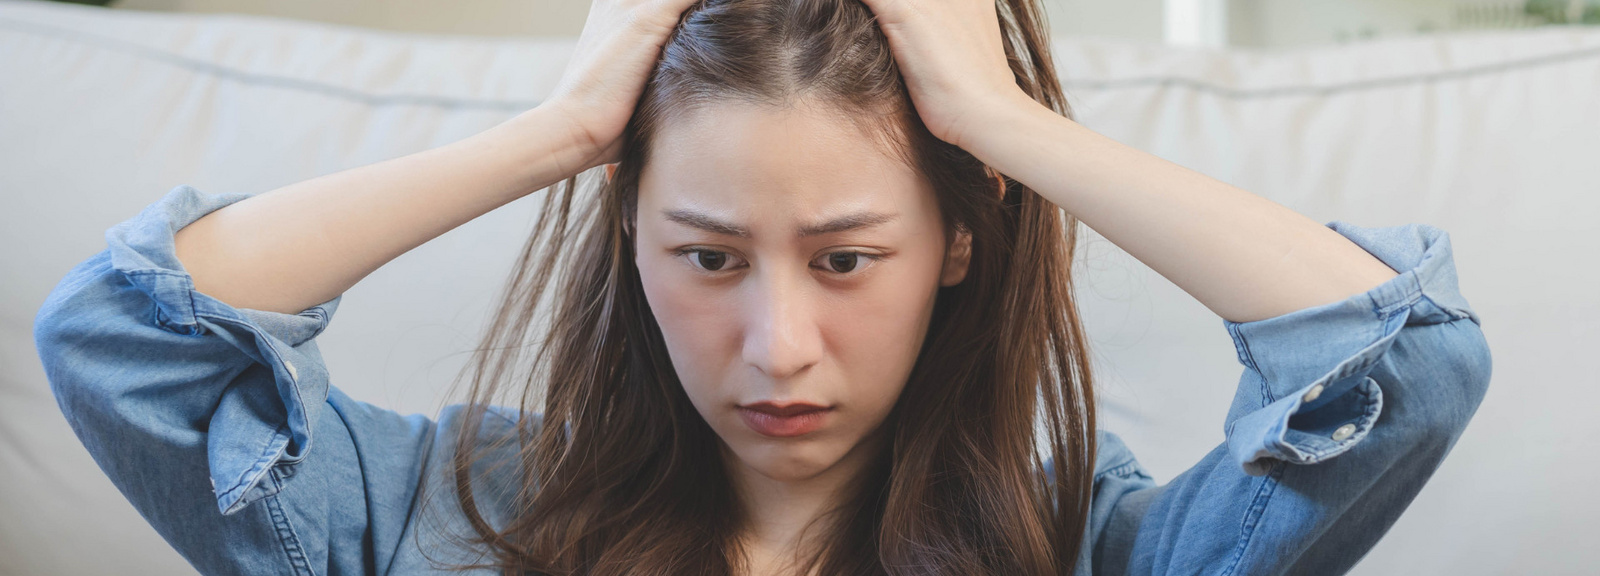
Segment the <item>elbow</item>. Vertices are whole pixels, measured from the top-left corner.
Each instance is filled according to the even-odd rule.
[[[1419,364],[1427,368],[1415,381],[1426,383],[1424,408],[1432,437],[1444,439],[1451,445],[1464,431],[1487,395],[1492,372],[1492,357],[1487,339],[1477,323],[1467,319],[1461,319],[1432,326],[1436,335],[1420,351],[1426,361]]]
[[[108,252],[102,252],[75,266],[50,293],[35,315],[32,332],[35,348],[53,395],[70,424],[78,428],[90,412],[108,412],[117,401],[118,395],[125,393],[129,367],[125,361],[133,348],[139,347],[142,327],[140,296],[112,266]]]
[[[93,327],[95,315],[82,304],[94,278],[110,268],[103,252],[72,269],[52,290],[34,317],[32,332],[35,347],[51,389],[60,407],[71,422],[73,408],[91,392],[82,387],[96,383],[95,379],[82,377],[83,363],[89,360],[82,352],[96,348],[93,338],[100,332]]]

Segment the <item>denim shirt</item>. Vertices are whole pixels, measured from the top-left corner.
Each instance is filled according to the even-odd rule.
[[[55,287],[36,317],[34,339],[57,401],[78,437],[111,480],[159,533],[203,574],[443,574],[446,564],[481,560],[452,540],[472,534],[449,488],[453,438],[464,416],[461,405],[448,406],[437,416],[403,415],[349,397],[332,385],[314,338],[326,328],[342,296],[293,314],[234,308],[196,290],[174,253],[174,231],[248,194],[211,195],[180,185],[137,215],[106,232],[108,248],[79,264]],[[1335,221],[1326,225],[1400,272],[1396,278],[1345,300],[1248,323],[1223,322],[1244,369],[1224,426],[1225,440],[1190,469],[1158,486],[1115,434],[1100,430],[1090,515],[1076,574],[1329,574],[1347,571],[1386,533],[1450,451],[1486,393],[1492,363],[1478,317],[1459,293],[1448,234],[1425,224],[1368,229]],[[513,454],[493,451],[474,473],[480,509],[494,526],[506,525],[517,481],[492,464]],[[491,410],[482,429],[486,438],[514,434],[516,409]],[[425,482],[430,501],[424,510],[418,495]]]

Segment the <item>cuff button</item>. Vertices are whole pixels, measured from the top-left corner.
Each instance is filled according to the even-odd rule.
[[[1324,388],[1320,383],[1311,387],[1302,397],[1302,403],[1310,403],[1319,397]]]
[[[298,377],[296,369],[292,363],[288,360],[284,360],[284,365],[290,376],[292,380],[297,381]]]
[[[1341,441],[1351,436],[1356,431],[1356,425],[1347,423],[1336,429],[1331,436],[1332,439],[1336,441]]]

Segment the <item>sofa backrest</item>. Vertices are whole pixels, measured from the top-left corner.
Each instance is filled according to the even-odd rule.
[[[1322,221],[1341,220],[1368,226],[1427,223],[1451,233],[1463,292],[1480,314],[1495,357],[1494,386],[1455,451],[1391,533],[1356,569],[1356,574],[1572,574],[1600,564],[1600,550],[1579,541],[1593,535],[1600,499],[1581,479],[1600,475],[1600,462],[1584,450],[1599,433],[1600,381],[1583,359],[1600,344],[1596,219],[1600,217],[1600,33],[1576,28],[1424,38],[1281,52],[1230,52],[1059,38],[1056,55],[1079,121],[1114,138],[1243,187]],[[0,574],[190,573],[99,472],[57,411],[33,348],[31,322],[45,296],[73,265],[104,248],[103,232],[181,183],[209,192],[263,192],[288,183],[433,147],[472,135],[540,102],[560,77],[572,40],[421,36],[265,18],[145,13],[9,0],[0,4],[0,390]],[[1241,369],[1219,317],[1089,229],[1083,231],[1077,275],[1099,380],[1103,426],[1120,434],[1159,481],[1169,480],[1223,439],[1221,425]],[[535,203],[525,198],[396,259],[347,292],[333,326],[318,339],[337,385],[356,398],[403,411],[434,413],[465,360],[534,217]]]

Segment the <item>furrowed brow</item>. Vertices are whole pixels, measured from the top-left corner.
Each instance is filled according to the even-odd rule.
[[[837,233],[867,228],[883,224],[895,220],[895,215],[870,212],[861,212],[847,215],[816,224],[803,225],[797,231],[799,236],[806,237]],[[691,210],[678,209],[662,211],[663,216],[669,220],[680,224],[712,233],[751,239],[752,235],[748,228],[724,221],[707,214]]]
[[[716,234],[748,238],[752,237],[750,231],[746,228],[717,219],[707,214],[689,210],[665,210],[662,215],[670,221]]]
[[[823,223],[803,226],[798,230],[799,236],[804,237],[844,232],[880,225],[894,220],[896,216],[887,214],[868,212],[860,212],[833,219]]]

